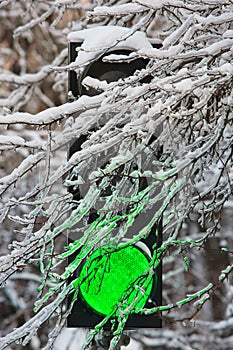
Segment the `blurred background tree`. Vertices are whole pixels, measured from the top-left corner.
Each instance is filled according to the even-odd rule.
[[[0,105],[1,109],[0,122],[0,216],[1,222],[0,241],[1,261],[0,321],[1,329],[0,349],[16,350],[21,349],[80,349],[88,338],[88,331],[62,329],[63,336],[57,337],[66,320],[65,301],[69,291],[57,276],[63,276],[65,261],[61,257],[66,241],[65,233],[70,224],[66,214],[72,209],[65,179],[77,160],[84,166],[88,151],[97,148],[115,136],[127,141],[131,137],[137,140],[145,140],[158,129],[162,130],[154,144],[162,146],[163,151],[158,163],[160,171],[152,175],[162,188],[160,197],[161,207],[155,215],[157,219],[163,217],[164,228],[163,251],[163,330],[130,331],[131,349],[192,349],[231,350],[233,342],[233,321],[232,254],[233,250],[232,229],[233,225],[232,178],[232,106],[233,98],[232,85],[233,5],[231,0],[209,0],[195,1],[105,0],[54,0],[41,1],[1,0],[0,5]],[[149,59],[147,70],[134,77],[108,86],[98,97],[81,98],[67,104],[68,55],[67,36],[70,32],[100,25],[115,25],[143,31],[154,41],[162,45],[161,49],[140,50],[134,55]],[[67,150],[70,142],[81,134],[90,135],[90,143],[85,146],[85,152],[73,160],[67,161]],[[92,127],[93,116],[100,119],[106,109],[113,114],[113,124],[93,132]],[[124,127],[115,127],[118,118],[127,118]],[[142,85],[140,79],[150,73],[152,80]],[[42,310],[34,314],[34,305],[37,300]],[[133,157],[138,157],[137,148],[131,150]],[[43,297],[50,293],[45,307]],[[55,288],[53,278],[59,282]]]

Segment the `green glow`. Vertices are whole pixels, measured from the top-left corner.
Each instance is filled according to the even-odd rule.
[[[129,304],[133,303],[133,309],[130,313],[140,311],[146,303],[152,290],[154,276],[142,276],[148,271],[150,263],[149,258],[141,250],[134,246],[128,246],[115,251],[110,251],[105,247],[97,249],[84,264],[80,273],[80,289],[83,300],[96,312],[103,315],[107,315],[116,314],[117,310],[117,304],[121,303],[121,309],[125,309]]]

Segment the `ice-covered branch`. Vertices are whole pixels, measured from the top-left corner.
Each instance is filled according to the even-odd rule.
[[[2,1],[0,5],[4,28],[0,23],[0,31],[4,29],[0,76],[0,102],[2,106],[0,146],[0,194],[1,243],[0,276],[3,287],[20,285],[18,293],[24,304],[30,307],[28,300],[36,300],[37,315],[32,315],[29,310],[23,320],[13,316],[9,321],[3,320],[3,330],[14,329],[0,339],[0,350],[21,339],[25,345],[40,328],[44,340],[36,348],[49,349],[66,321],[80,288],[80,280],[70,284],[81,265],[100,247],[136,246],[152,232],[157,237],[154,227],[161,222],[163,227],[163,243],[153,245],[149,267],[143,276],[154,276],[160,259],[164,261],[164,305],[151,305],[141,311],[148,314],[161,313],[168,322],[154,341],[155,346],[182,347],[186,349],[205,348],[204,329],[192,331],[191,323],[198,319],[208,329],[219,332],[216,344],[218,350],[224,327],[228,330],[232,325],[232,297],[230,290],[232,267],[232,153],[233,147],[232,100],[232,56],[233,34],[231,26],[233,9],[232,0],[213,1],[171,0],[100,1],[92,3],[85,1],[60,0],[43,2],[39,0],[36,5],[31,1],[17,2]],[[136,296],[129,304],[125,292],[115,307],[113,348],[117,344],[128,317],[143,294],[142,284],[135,283]],[[103,65],[119,68],[121,63],[131,66],[136,59],[144,64],[131,75],[107,81],[87,70],[103,55]],[[75,70],[82,96],[66,104],[68,73]],[[68,64],[65,34],[69,33],[68,42],[81,42],[75,61]],[[112,316],[108,314],[97,326],[89,338],[89,343]],[[67,310],[60,309],[69,293],[75,292],[71,305]],[[0,298],[3,315],[9,315],[7,295]],[[191,327],[189,340],[182,332],[185,322]],[[224,333],[224,344],[229,345],[231,339]],[[48,319],[51,325],[48,331],[43,325]],[[40,283],[37,297],[34,284]],[[68,232],[71,240],[68,245],[65,236]],[[173,331],[169,331],[169,322],[173,322]],[[170,340],[177,334],[175,346]],[[122,53],[122,46],[132,52]],[[184,322],[176,327],[176,321]],[[226,297],[226,279],[228,284]]]

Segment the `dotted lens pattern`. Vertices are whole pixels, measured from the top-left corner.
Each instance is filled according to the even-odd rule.
[[[150,295],[156,276],[147,275],[150,263],[150,258],[140,249],[135,246],[128,246],[123,248],[113,251],[106,247],[97,249],[85,262],[81,270],[80,275],[81,282],[80,286],[80,290],[83,301],[98,314],[116,316],[119,308],[123,310],[133,303],[129,313],[134,313],[140,311],[145,305]]]

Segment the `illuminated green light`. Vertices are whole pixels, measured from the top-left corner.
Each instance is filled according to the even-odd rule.
[[[115,251],[109,251],[106,247],[100,248],[94,252],[88,260],[84,264],[80,273],[81,282],[80,287],[82,298],[94,311],[100,314],[105,315],[115,314],[117,310],[116,308],[118,303],[121,303],[121,309],[125,309],[129,304],[133,303],[133,309],[131,313],[139,311],[143,308],[150,295],[153,285],[154,276],[142,276],[148,271],[150,262],[148,256],[141,250],[134,246],[128,246]]]

